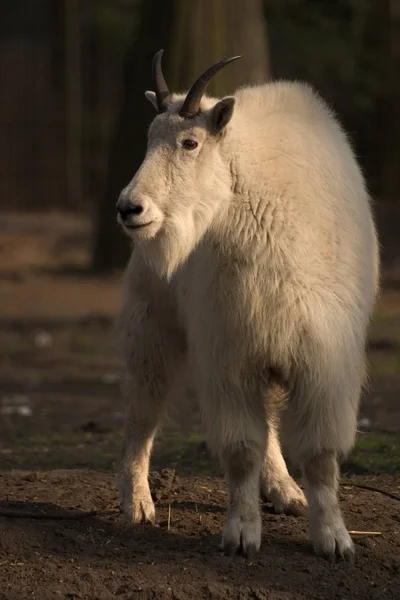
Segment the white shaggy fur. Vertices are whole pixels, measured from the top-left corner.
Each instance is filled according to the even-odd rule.
[[[174,95],[167,113],[156,116],[149,130],[148,152],[140,169],[121,195],[123,200],[142,205],[142,213],[132,217],[128,223],[144,227],[126,230],[135,243],[126,275],[125,299],[119,322],[126,373],[125,391],[128,408],[120,485],[123,509],[130,521],[154,520],[154,507],[147,480],[150,453],[156,429],[170,393],[175,393],[180,381],[189,380],[196,390],[210,447],[220,456],[229,484],[229,507],[222,541],[226,553],[233,554],[239,549],[248,556],[259,548],[261,539],[260,492],[269,497],[278,511],[301,513],[307,504],[303,493],[288,473],[279,445],[278,430],[294,460],[301,466],[309,509],[310,531],[316,552],[330,557],[337,554],[350,559],[355,549],[341,517],[337,495],[337,456],[346,454],[354,444],[358,404],[364,376],[366,332],[378,285],[379,267],[378,246],[367,189],[347,138],[326,104],[306,84],[279,82],[240,89],[232,99],[203,98],[199,116],[187,120],[178,115],[184,96]],[[188,150],[181,145],[186,138],[199,142],[197,148]]]

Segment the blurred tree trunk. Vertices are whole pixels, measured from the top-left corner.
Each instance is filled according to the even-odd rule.
[[[381,254],[384,265],[398,259],[398,225],[400,214],[399,192],[400,186],[399,164],[400,148],[400,121],[398,108],[400,104],[400,85],[398,75],[400,68],[400,0],[376,0],[376,4],[379,20],[378,20],[382,38],[380,60],[382,78],[381,83],[381,91],[376,108],[375,131],[375,142],[374,147],[376,164],[377,198],[375,208],[382,244]]]
[[[266,82],[270,74],[270,68],[266,27],[262,0],[192,0],[188,2],[184,0],[176,0],[176,18],[173,30],[174,45],[171,50],[170,87],[176,90],[187,89],[200,74],[209,66],[222,58],[240,54],[242,59],[221,72],[211,82],[208,88],[208,94],[221,96],[232,92],[241,85]]]
[[[127,259],[129,252],[129,244],[117,226],[115,204],[120,191],[131,179],[143,159],[145,151],[147,126],[154,114],[153,110],[145,100],[143,94],[146,89],[153,89],[151,77],[151,64],[154,53],[161,48],[165,49],[163,62],[166,79],[171,90],[178,91],[189,87],[200,73],[217,60],[230,55],[242,54],[243,58],[218,74],[209,87],[209,94],[223,95],[232,92],[239,84],[264,82],[269,76],[269,56],[262,0],[164,0],[143,0],[141,21],[138,33],[127,52],[124,75],[124,91],[122,108],[117,120],[110,150],[108,174],[105,192],[100,204],[93,251],[93,268],[103,271],[121,267]]]
[[[64,4],[65,14],[65,63],[66,85],[66,167],[67,189],[67,203],[69,207],[80,207],[82,191],[82,105],[81,82],[81,47],[80,24],[80,0],[65,0]]]
[[[381,177],[380,187],[382,199],[388,201],[395,200],[398,205],[400,184],[399,169],[400,143],[400,120],[399,116],[400,94],[400,85],[398,75],[400,71],[400,0],[381,0],[381,6],[385,13],[383,23],[385,29],[386,39],[385,58],[382,66],[384,75],[383,90],[381,107],[382,125],[380,129],[381,137]]]

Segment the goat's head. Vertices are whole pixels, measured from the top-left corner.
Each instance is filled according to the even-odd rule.
[[[187,257],[212,223],[216,215],[231,197],[231,180],[230,165],[223,148],[227,126],[233,115],[235,98],[230,96],[219,100],[203,97],[209,81],[221,68],[240,57],[233,57],[218,62],[199,77],[186,95],[170,94],[163,75],[161,65],[162,49],[155,56],[153,62],[153,73],[155,92],[148,91],[144,94],[158,112],[149,129],[147,153],[142,164],[132,180],[122,192],[117,204],[118,219],[126,232],[161,274],[169,276]]]

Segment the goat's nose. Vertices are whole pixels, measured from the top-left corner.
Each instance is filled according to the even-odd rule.
[[[117,210],[120,215],[122,220],[124,221],[130,216],[139,215],[144,211],[142,204],[138,203],[134,203],[129,200],[125,198],[120,198],[116,205]]]

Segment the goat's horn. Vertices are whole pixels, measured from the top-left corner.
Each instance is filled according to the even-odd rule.
[[[237,56],[225,59],[218,62],[205,71],[195,82],[190,89],[186,97],[183,105],[179,113],[181,117],[190,118],[195,117],[198,113],[202,97],[206,89],[208,84],[212,78],[218,71],[231,62],[232,62],[242,57],[240,56]]]
[[[170,97],[170,93],[167,85],[162,71],[161,60],[164,50],[160,49],[155,55],[153,59],[152,68],[154,82],[155,88],[155,92],[157,100],[158,112],[162,113],[166,111],[168,106],[168,102]]]

